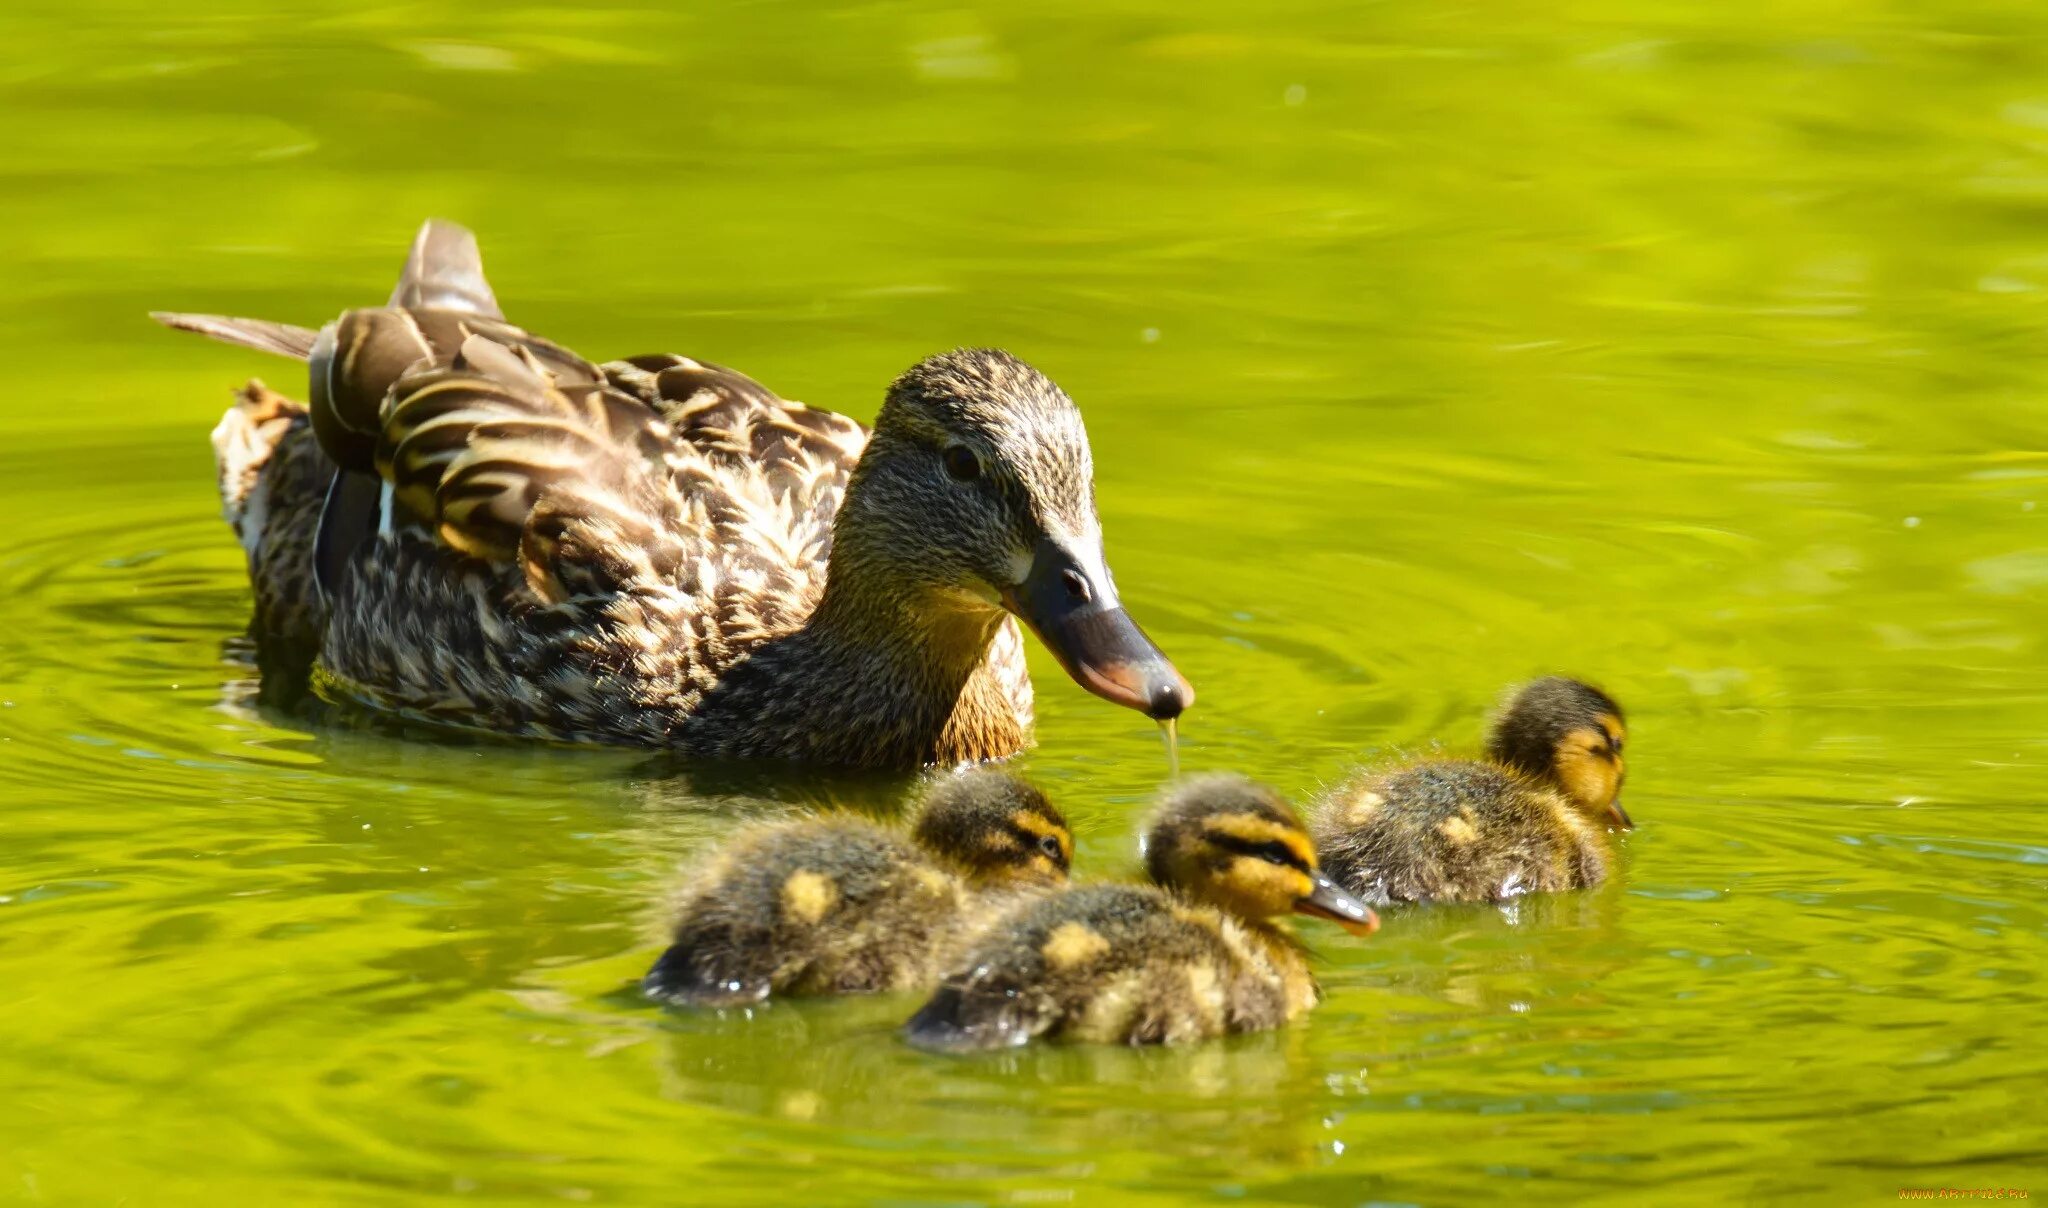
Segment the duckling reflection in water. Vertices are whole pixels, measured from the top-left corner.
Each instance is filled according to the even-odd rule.
[[[1036,788],[1008,773],[986,769],[951,776],[930,790],[907,836],[861,818],[823,817],[758,825],[739,832],[698,873],[681,906],[672,944],[641,982],[649,997],[694,1006],[737,1006],[770,997],[899,991],[930,986],[983,924],[1022,895],[1065,883],[1073,842],[1064,817]]]
[[[1329,918],[1360,935],[1377,928],[1373,911],[1319,872],[1313,846],[1293,810],[1274,791],[1233,776],[1206,776],[1168,793],[1148,830],[1145,859],[1155,886],[1101,884],[1075,888],[1025,904],[987,930],[905,1028],[908,1040],[923,1048],[956,1051],[1008,1047],[1042,1037],[1133,1044],[1173,1043],[1277,1027],[1314,1005],[1320,995],[1299,940],[1273,917],[1292,911]]]
[[[1332,878],[1368,902],[1503,901],[1524,893],[1586,887],[1603,881],[1608,869],[1606,828],[1633,826],[1620,801],[1626,729],[1621,708],[1608,694],[1581,681],[1552,676],[1527,684],[1514,696],[1489,733],[1486,760],[1424,760],[1374,772],[1338,792],[1317,811],[1311,823],[1322,864]]]

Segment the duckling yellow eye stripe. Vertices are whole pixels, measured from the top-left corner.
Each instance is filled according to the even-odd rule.
[[[1219,813],[1203,819],[1201,824],[1205,830],[1222,833],[1251,842],[1266,842],[1283,838],[1290,829],[1266,816],[1250,813]]]
[[[1576,755],[1605,760],[1611,760],[1620,757],[1621,741],[1603,730],[1585,727],[1568,732],[1560,741],[1558,751],[1559,756]]]
[[[1011,816],[1012,824],[1021,830],[1040,837],[1058,834],[1060,830],[1037,814],[1026,810],[1017,810]]]
[[[1049,837],[1055,839],[1061,853],[1061,861],[1071,860],[1072,842],[1071,837],[1064,827],[1031,810],[1016,810],[1010,817],[1017,836],[1029,836],[1018,841],[1027,849],[1041,846],[1044,839]],[[1037,844],[1031,843],[1031,839],[1039,840]]]

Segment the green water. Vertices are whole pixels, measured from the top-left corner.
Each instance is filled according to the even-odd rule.
[[[2048,1189],[2048,813],[2048,14],[2025,0],[1495,6],[1138,4],[749,6],[720,11],[16,0],[0,12],[0,515],[0,1200],[61,1203],[733,1202],[1246,1203],[1893,1199],[1901,1186]],[[142,312],[170,306],[314,322],[385,293],[417,221],[437,213],[473,224],[511,316],[593,355],[675,350],[739,365],[788,395],[870,418],[892,373],[955,343],[1001,343],[1059,378],[1087,413],[1110,552],[1126,601],[1201,691],[1181,730],[1187,769],[1243,769],[1304,797],[1390,749],[1475,743],[1481,712],[1510,680],[1558,668],[1601,679],[1631,708],[1631,833],[1608,887],[1511,909],[1394,910],[1369,942],[1306,922],[1329,998],[1300,1028],[1177,1052],[1053,1049],[964,1062],[910,1052],[890,1035],[914,999],[779,1005],[749,1017],[664,1014],[628,989],[659,948],[652,915],[677,864],[747,817],[848,791],[797,777],[736,784],[641,756],[438,743],[310,720],[258,704],[239,636],[249,603],[239,550],[218,518],[206,434],[242,377],[295,385],[290,365],[153,329]],[[1036,648],[1041,745],[1019,761],[1077,820],[1081,869],[1120,876],[1166,761],[1150,723],[1084,695]]]

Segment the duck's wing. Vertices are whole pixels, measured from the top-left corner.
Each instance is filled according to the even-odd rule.
[[[737,522],[727,525],[726,540],[757,548],[737,561],[784,569],[801,588],[789,602],[795,619],[808,610],[813,590],[822,585],[832,543],[832,525],[852,471],[866,445],[868,429],[849,417],[784,399],[746,374],[714,363],[672,354],[655,354],[606,363],[601,368],[608,382],[655,409],[674,430],[678,444],[690,452],[697,488],[738,501]]]
[[[425,307],[387,307],[352,310],[320,332],[310,355],[309,415],[320,445],[337,466],[315,545],[316,582],[330,595],[363,542],[398,520],[389,510],[388,465],[380,454],[394,437],[392,427],[397,407],[433,373],[482,382],[495,381],[522,405],[559,413],[554,401],[543,405],[534,390],[554,390],[560,398],[581,398],[595,391],[610,396],[597,367],[558,345],[495,318],[474,311]],[[431,285],[431,279],[416,279],[411,265],[395,296],[454,299],[458,287]],[[452,428],[442,425],[440,435],[452,439]]]
[[[320,447],[337,467],[315,541],[314,578],[330,597],[366,542],[382,530],[412,529],[461,554],[491,560],[517,559],[535,591],[549,599],[657,582],[689,595],[707,591],[721,599],[720,626],[737,633],[771,632],[803,617],[822,588],[832,520],[867,434],[855,421],[783,400],[741,373],[679,356],[645,357],[601,367],[503,320],[472,235],[458,225],[436,220],[422,227],[387,306],[350,311],[317,332],[263,321],[201,315],[159,314],[167,325],[309,361],[309,415]]]
[[[865,426],[843,415],[782,398],[748,375],[727,367],[674,354],[656,354],[607,363],[600,367],[611,384],[634,395],[664,416],[682,442],[699,450],[709,461],[732,473],[758,475],[777,488],[792,488],[816,495],[820,487],[841,490],[869,435]]]
[[[680,536],[685,530],[670,483],[680,453],[670,426],[636,398],[575,374],[558,375],[529,345],[472,331],[446,364],[423,362],[392,385],[375,446],[373,465],[383,487],[381,526],[415,531],[460,554],[490,562],[517,563],[533,592],[550,603],[573,596],[617,592],[648,581],[670,581],[686,554]]]

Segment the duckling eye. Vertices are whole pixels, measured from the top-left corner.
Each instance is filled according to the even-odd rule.
[[[1299,856],[1286,844],[1277,840],[1263,841],[1248,840],[1232,835],[1211,835],[1210,842],[1215,846],[1235,855],[1257,859],[1283,867],[1306,871]]]
[[[1248,845],[1242,853],[1271,864],[1291,868],[1298,867],[1299,859],[1292,850],[1282,843],[1274,841]]]
[[[943,463],[949,477],[960,482],[968,482],[979,478],[982,472],[982,467],[979,459],[973,451],[962,445],[947,445],[942,454]]]
[[[1053,835],[1045,835],[1040,838],[1038,845],[1040,852],[1057,864],[1064,860],[1064,853],[1057,837]]]

